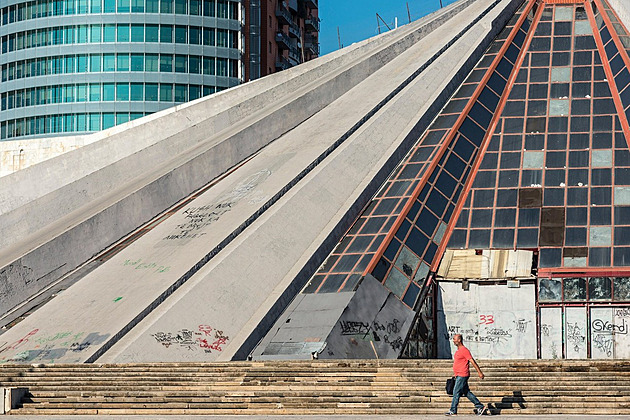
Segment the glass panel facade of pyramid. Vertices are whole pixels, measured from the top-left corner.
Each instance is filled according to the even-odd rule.
[[[448,242],[448,248],[491,249],[527,249],[539,252],[539,268],[582,268],[630,266],[630,153],[624,132],[629,132],[625,111],[630,111],[630,81],[627,50],[629,36],[605,1],[556,4],[531,0],[524,2],[429,129],[422,136],[306,287],[304,294],[353,290],[364,274],[372,274],[407,305],[413,308],[429,273],[435,269]]]
[[[449,243],[450,248],[499,249],[539,249],[539,268],[629,266],[630,261],[630,154],[605,70],[584,5],[547,5],[497,126]]]
[[[509,75],[532,22],[533,13],[523,19],[519,28],[514,28],[526,8],[525,3],[513,17],[429,129],[421,137],[354,224],[306,287],[303,293],[325,293],[352,290],[365,273],[372,261],[377,260],[376,276],[382,281],[386,278],[391,278],[387,285],[397,284],[391,288],[411,307],[414,303],[437,249],[437,244],[428,238],[443,235],[456,203],[463,190],[463,183],[470,172],[472,156],[477,153],[485,132],[483,126],[488,126],[492,112],[498,106],[499,98],[507,84],[507,76],[489,69],[510,34],[514,31],[515,37],[510,53],[511,61],[506,61],[501,73]],[[489,109],[479,103],[475,109],[475,120],[470,119],[465,123],[469,130],[469,139],[463,136],[454,137],[453,127],[468,104],[477,102],[471,98],[487,73],[494,89],[488,87],[480,101],[486,102]],[[440,178],[443,191],[433,193],[430,197],[431,210],[422,215],[422,232],[419,228],[409,229],[427,199],[428,193],[438,174],[430,165],[439,156],[443,156],[440,167],[447,164],[450,170]],[[391,238],[386,237],[395,230],[399,237],[412,235],[413,248],[400,246],[400,239],[394,239],[399,248],[392,257]],[[410,210],[408,216],[398,228],[393,225]],[[414,195],[421,187],[423,191],[414,199]],[[447,219],[446,223],[440,221],[437,215]],[[392,264],[400,254],[400,262]]]

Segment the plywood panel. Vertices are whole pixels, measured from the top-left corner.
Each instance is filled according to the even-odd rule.
[[[438,309],[438,358],[450,358],[455,351],[451,341],[454,334],[462,334],[465,344],[478,359],[513,359],[536,358],[536,330],[534,285],[523,285],[519,288],[510,289],[505,285],[485,285],[471,284],[468,291],[462,290],[461,283],[449,283],[443,282],[439,284]]]
[[[563,357],[562,350],[562,308],[541,308],[540,313],[540,328],[541,358],[544,359],[557,359]]]
[[[567,359],[583,359],[587,358],[587,343],[586,339],[587,331],[587,313],[585,307],[567,307],[565,310],[565,340],[566,346],[565,353]]]
[[[614,357],[617,359],[630,359],[630,335],[629,331],[630,323],[630,308],[626,307],[622,308],[613,308],[613,322],[615,331],[614,334]]]
[[[591,308],[590,328],[591,342],[591,359],[608,359],[613,358],[613,345],[614,343],[612,330],[613,312],[612,308]]]

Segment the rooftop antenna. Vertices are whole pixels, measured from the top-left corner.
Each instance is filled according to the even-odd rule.
[[[439,0],[440,4],[440,8],[443,8],[442,0]]]
[[[381,31],[380,26],[380,21],[382,21],[384,25],[389,29],[387,30],[391,30],[391,28],[389,26],[384,20],[377,12],[376,15],[378,28],[378,32],[380,35]]]
[[[341,42],[340,37],[339,26],[337,26],[337,30],[338,40],[339,49],[342,49],[343,47],[342,43]]]
[[[411,18],[410,14],[409,5],[407,1],[406,4],[407,8],[408,16],[409,23],[411,23]]]

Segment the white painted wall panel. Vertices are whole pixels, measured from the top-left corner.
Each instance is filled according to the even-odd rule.
[[[536,344],[535,291],[533,285],[523,285],[519,288],[508,288],[504,285],[489,285],[481,286],[471,283],[468,291],[462,290],[461,283],[450,283],[444,282],[439,284],[438,313],[438,358],[450,358],[455,351],[451,341],[454,334],[462,334],[465,344],[478,359],[511,359],[536,358],[537,352]]]
[[[608,307],[609,308],[592,307],[591,310],[590,329],[591,337],[591,359],[608,359],[613,358],[613,353],[614,343],[611,325],[613,320],[613,309]]]
[[[541,359],[558,359],[563,357],[562,348],[563,339],[562,332],[562,308],[541,308],[540,313],[540,330],[541,352]]]
[[[630,359],[630,335],[629,331],[630,323],[630,308],[626,307],[627,308],[613,308],[613,323],[615,331],[614,334],[614,355],[615,359]]]
[[[587,343],[586,339],[587,331],[587,315],[585,307],[567,307],[565,310],[565,322],[566,358],[569,359],[583,359],[587,358]]]

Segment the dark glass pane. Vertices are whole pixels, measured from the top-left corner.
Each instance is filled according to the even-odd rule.
[[[568,188],[567,191],[567,205],[572,206],[588,205],[588,192],[587,188]]]
[[[462,249],[466,247],[466,240],[467,234],[466,230],[460,229],[455,229],[451,235],[448,246],[450,248],[462,248]]]
[[[611,300],[612,296],[612,279],[608,277],[598,277],[594,278],[589,278],[588,282],[589,300]]]
[[[589,266],[599,266],[603,267],[610,266],[611,262],[611,249],[606,247],[602,248],[589,248]]]
[[[493,236],[493,242],[492,246],[495,248],[513,248],[514,244],[514,229],[495,229]]]
[[[539,256],[539,267],[560,267],[562,262],[562,248],[541,248]]]
[[[560,280],[556,279],[540,278],[539,281],[538,293],[539,297],[539,301],[562,301],[562,284]]]
[[[591,203],[597,205],[611,205],[611,188],[607,187],[595,187],[591,189]]]
[[[615,236],[615,240],[614,241],[615,245],[630,245],[630,227],[615,227],[614,232]]]
[[[413,308],[416,300],[419,293],[420,289],[415,283],[411,282],[406,293],[405,294],[403,300],[404,303],[410,307]]]
[[[478,171],[473,184],[473,188],[494,188],[496,184],[496,171]]]
[[[318,293],[334,293],[338,291],[338,290],[346,279],[347,276],[344,274],[330,274],[326,279],[318,291]]]
[[[469,240],[469,248],[486,249],[490,248],[490,236],[491,230],[487,229],[482,230],[474,229],[469,232],[470,237]]]
[[[587,218],[588,212],[586,207],[568,207],[566,211],[566,224],[574,226],[585,226],[587,223]]]
[[[512,187],[517,187],[518,185],[519,176],[518,171],[514,171],[504,170],[499,173],[499,187],[505,188]]]
[[[565,246],[586,246],[587,234],[587,228],[566,228],[565,233]]]
[[[439,221],[439,219],[426,208],[420,213],[420,215],[416,221],[416,226],[424,232],[429,236],[431,236],[435,230]]]
[[[564,280],[564,299],[567,301],[582,301],[586,300],[586,279],[582,278],[568,278]]]
[[[536,248],[538,245],[538,238],[539,234],[538,229],[518,229],[517,240],[517,246],[519,249],[528,248]]]
[[[413,227],[410,234],[405,243],[413,252],[420,256],[422,256],[429,241],[428,237],[419,230]]]
[[[516,207],[518,198],[518,189],[499,189],[497,193],[497,200],[496,207]]]
[[[619,277],[614,279],[614,300],[619,301],[630,300],[630,278],[626,277]]]
[[[544,146],[545,136],[543,135],[537,134],[539,135],[527,135],[525,138],[525,149],[530,150],[543,150]]]
[[[323,275],[315,275],[309,282],[307,286],[303,289],[301,293],[306,294],[310,294],[315,293],[315,292],[320,285],[325,276]]]
[[[521,208],[519,211],[519,227],[535,227],[539,226],[540,220],[540,209],[525,209]]]
[[[497,209],[495,212],[495,227],[514,227],[516,218],[516,209]]]
[[[356,254],[352,255],[344,255],[339,259],[337,263],[333,269],[333,271],[337,273],[346,272],[351,272],[353,268],[358,261],[362,255]]]

